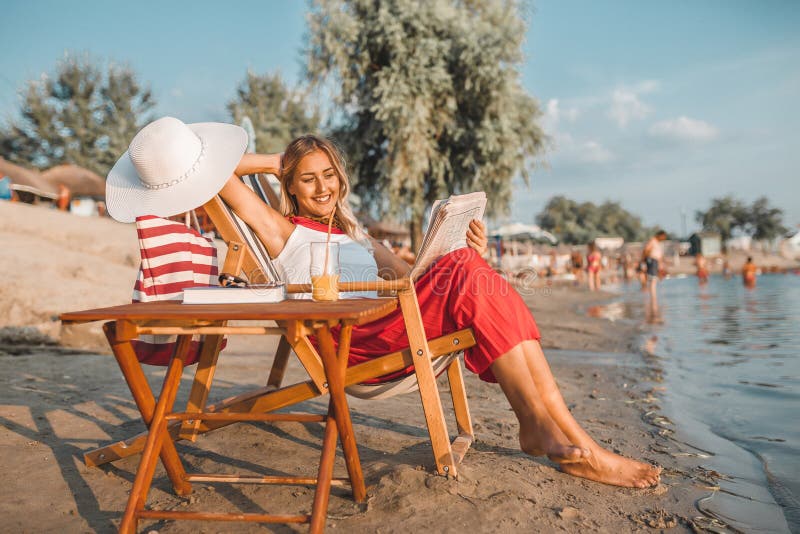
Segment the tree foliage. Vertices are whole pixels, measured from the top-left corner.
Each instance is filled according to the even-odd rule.
[[[307,103],[305,93],[297,89],[288,88],[277,73],[260,75],[249,72],[240,84],[235,97],[226,105],[234,121],[237,125],[245,115],[251,118],[256,134],[256,144],[258,152],[281,152],[291,140],[303,134],[318,132],[320,123],[319,111]]]
[[[786,233],[789,230],[782,224],[783,212],[780,208],[771,207],[766,197],[760,197],[753,202],[748,212],[746,232],[754,239],[759,240],[771,240]]]
[[[121,153],[127,150],[130,140],[150,118],[146,115],[155,106],[150,90],[139,83],[135,74],[130,68],[113,64],[103,65],[90,59],[68,56],[56,66],[54,76],[44,74],[41,79],[28,82],[22,93],[22,105],[19,118],[0,133],[0,150],[3,156],[16,163],[44,168],[63,163],[73,163],[92,170],[104,177]]]
[[[731,196],[720,197],[712,200],[709,210],[696,212],[696,219],[702,226],[704,230],[719,233],[723,242],[729,239],[738,231],[757,240],[771,240],[783,234],[788,230],[782,225],[782,209],[771,207],[766,197],[761,197],[755,200],[749,207],[743,202]]]
[[[621,236],[627,241],[640,241],[646,239],[652,231],[643,225],[640,218],[621,207],[620,203],[607,201],[598,206],[591,202],[579,203],[563,196],[555,196],[549,200],[546,206],[537,216],[537,223],[544,229],[554,234],[562,242],[569,244],[578,244],[587,243],[600,236]]]
[[[541,114],[537,102],[520,85],[518,68],[522,60],[521,46],[526,28],[518,0],[486,0],[314,0],[309,18],[308,77],[314,86],[333,88],[334,100],[341,107],[332,135],[349,154],[355,189],[378,216],[386,213],[409,220],[415,247],[419,244],[420,226],[425,210],[434,200],[451,194],[482,189],[486,191],[494,215],[508,211],[512,180],[519,175],[528,182],[528,168],[543,148],[544,136],[537,121]]]

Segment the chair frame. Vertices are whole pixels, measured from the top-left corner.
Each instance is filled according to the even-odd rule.
[[[465,329],[433,339],[427,340],[413,282],[409,279],[369,283],[373,289],[395,291],[406,327],[410,344],[408,349],[391,353],[347,368],[345,376],[345,387],[401,370],[413,364],[419,387],[419,393],[434,456],[436,472],[440,475],[458,477],[458,468],[474,438],[474,434],[460,361],[456,356],[446,368],[458,434],[451,443],[432,363],[434,359],[474,346],[476,342],[472,329]],[[297,331],[291,323],[279,323],[274,333],[282,336],[265,386],[224,400],[211,406],[207,403],[218,360],[222,335],[207,335],[197,366],[186,409],[189,413],[251,414],[266,413],[326,394],[328,390],[322,359],[308,338],[308,332]],[[229,248],[221,271],[239,275],[263,276],[264,272],[256,256],[241,233],[223,201],[217,196],[203,206]],[[84,459],[87,466],[97,466],[142,452],[148,433],[141,434],[85,453]],[[198,435],[236,421],[222,418],[217,419],[170,421],[167,430],[174,439],[196,440]],[[309,376],[309,380],[286,386],[282,384],[289,357],[293,350]],[[151,394],[150,398],[135,399],[145,423],[150,422],[155,401]],[[142,379],[120,363],[120,368],[129,385]],[[310,292],[310,284],[289,284],[289,293]],[[177,494],[185,491],[181,480],[172,480]],[[349,283],[355,287],[363,284]]]

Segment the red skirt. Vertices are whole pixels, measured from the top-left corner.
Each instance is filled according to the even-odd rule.
[[[532,315],[520,296],[506,280],[498,274],[471,248],[461,248],[440,258],[415,284],[426,335],[429,339],[452,333],[465,328],[472,328],[477,345],[464,351],[466,368],[479,375],[483,381],[496,382],[490,367],[495,360],[523,341],[540,339],[540,333]],[[353,328],[349,366],[380,356],[407,348],[409,344],[402,315],[399,308],[386,317]],[[413,372],[413,365],[405,370],[382,377],[381,381],[395,378]],[[333,336],[338,339],[338,331]]]

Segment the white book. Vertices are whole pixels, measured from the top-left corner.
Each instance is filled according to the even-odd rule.
[[[286,300],[286,286],[282,283],[269,283],[267,284],[255,284],[244,288],[212,286],[188,288],[183,290],[183,304],[235,304],[258,303],[272,303]]]
[[[460,195],[452,195],[447,199],[437,200],[432,207],[428,227],[414,265],[409,276],[415,280],[430,267],[432,263],[442,256],[454,250],[467,246],[466,233],[472,219],[482,220],[486,205],[486,195],[483,191]]]

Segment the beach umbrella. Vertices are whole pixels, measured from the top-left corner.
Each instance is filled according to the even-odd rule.
[[[63,164],[51,168],[42,172],[40,176],[54,188],[61,184],[67,187],[73,197],[78,196],[87,196],[99,199],[104,199],[105,195],[105,180],[95,173],[85,168],[71,164]]]
[[[559,241],[554,235],[542,229],[537,225],[526,224],[515,222],[500,227],[490,233],[491,236],[500,237],[506,239],[525,239],[546,240],[555,245]]]
[[[0,158],[0,177],[4,176],[8,176],[14,185],[21,186],[24,190],[42,197],[51,198],[56,198],[58,194],[57,186],[44,179],[38,171],[30,169],[14,164],[1,157]]]

